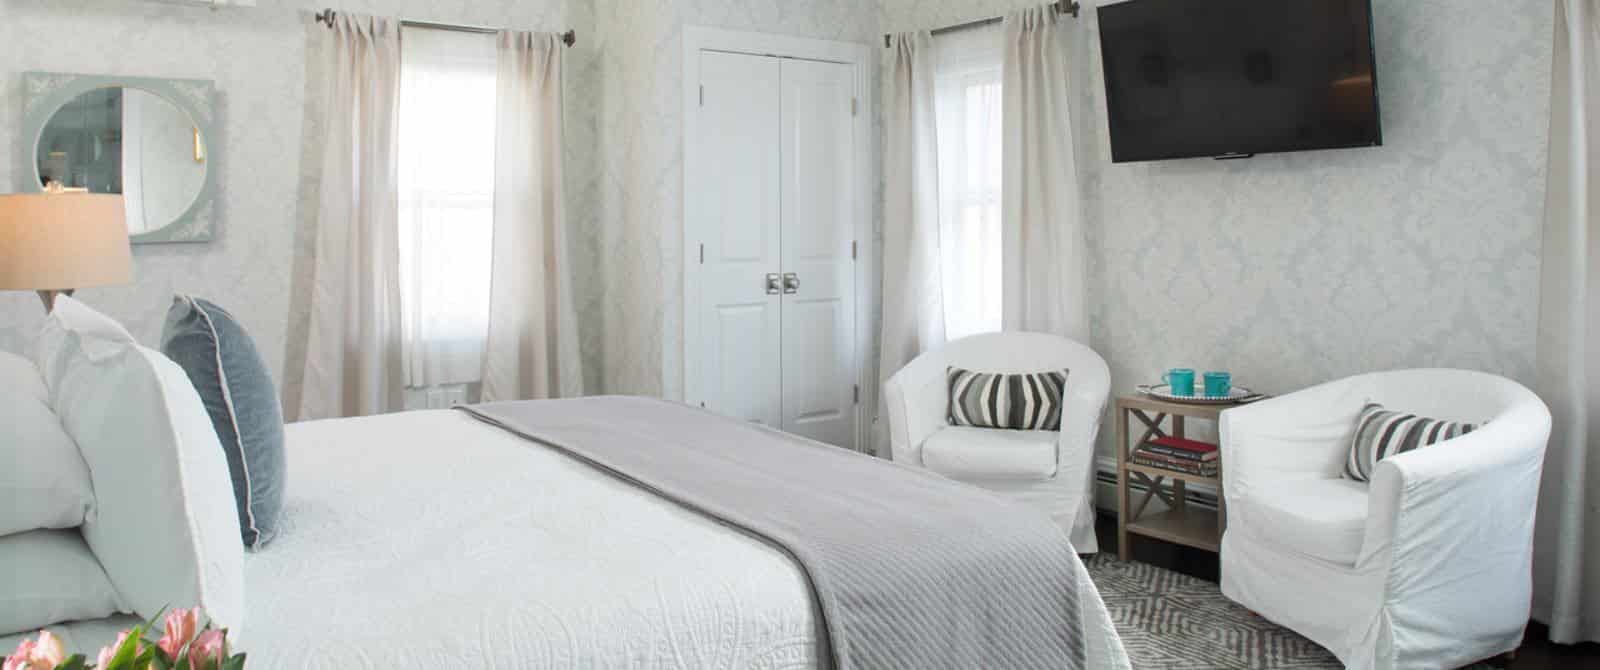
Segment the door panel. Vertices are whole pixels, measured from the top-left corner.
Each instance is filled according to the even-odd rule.
[[[771,365],[770,343],[774,334],[771,323],[777,310],[768,300],[742,304],[725,303],[717,306],[714,324],[705,331],[720,345],[712,354],[715,368],[714,387],[723,390],[713,410],[727,415],[776,426],[771,414],[777,403],[770,391],[760,390],[767,378],[759,375],[764,372],[777,373],[776,366]],[[767,369],[750,367],[753,362]]]
[[[702,382],[702,402],[712,411],[781,428],[781,296],[767,293],[766,275],[780,272],[780,156],[778,143],[781,66],[777,58],[701,51],[700,67],[704,96],[692,142],[693,169],[689,170],[693,225],[701,234],[705,258],[693,290],[699,291],[698,342],[688,343],[698,351],[691,364],[701,367],[694,372]],[[700,249],[690,248],[685,253],[698,254]]]
[[[782,63],[782,270],[798,279],[798,289],[783,296],[782,429],[846,448],[855,448],[857,353],[855,349],[855,267],[852,250],[854,229],[854,125],[852,120],[853,70],[844,64],[784,59]]]

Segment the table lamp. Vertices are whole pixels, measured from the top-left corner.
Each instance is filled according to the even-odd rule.
[[[49,311],[57,294],[71,295],[74,289],[129,283],[131,279],[131,256],[125,220],[123,196],[119,195],[70,193],[64,194],[39,193],[0,195],[0,290],[36,290]]]

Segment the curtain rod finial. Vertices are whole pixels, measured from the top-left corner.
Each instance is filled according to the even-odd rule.
[[[576,34],[575,30],[569,30],[561,35],[561,41],[568,47],[574,46],[576,39]]]
[[[324,9],[323,11],[316,14],[314,18],[316,22],[325,24],[332,28],[334,22],[335,14],[334,10],[330,9]]]

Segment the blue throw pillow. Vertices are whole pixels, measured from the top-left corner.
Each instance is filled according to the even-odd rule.
[[[256,549],[266,545],[277,533],[284,500],[286,464],[282,410],[273,381],[250,336],[228,312],[207,301],[178,294],[169,311],[162,336],[162,352],[181,366],[199,393],[224,450],[233,485],[243,542],[247,548]]]

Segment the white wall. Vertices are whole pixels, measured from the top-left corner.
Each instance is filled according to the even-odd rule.
[[[1501,372],[1526,381],[1532,372],[1552,23],[1550,2],[1527,0],[1514,11],[1468,11],[1450,0],[1377,0],[1376,26],[1386,147],[1273,156],[1229,163],[1196,160],[1110,166],[1096,78],[1086,84],[1095,96],[1089,198],[1095,346],[1109,357],[1119,391],[1175,365],[1231,369],[1240,383],[1279,392],[1362,370],[1411,365],[1453,365]],[[307,126],[321,80],[305,71],[309,12],[331,3],[342,9],[475,24],[579,29],[579,47],[568,54],[568,190],[589,389],[681,396],[681,31],[686,23],[873,43],[884,30],[942,26],[1033,4],[1038,0],[705,0],[262,0],[257,8],[209,9],[122,0],[0,0],[0,154],[0,191],[19,184],[20,71],[41,70],[214,79],[221,94],[219,238],[211,244],[138,246],[135,285],[83,291],[82,298],[123,320],[147,343],[155,342],[172,291],[195,292],[231,308],[257,337],[272,369],[292,389],[303,341],[308,206],[315,194],[315,129]],[[34,296],[0,292],[0,349],[22,350],[43,314]]]
[[[1279,393],[1362,371],[1409,366],[1452,366],[1486,370],[1529,382],[1533,373],[1553,22],[1552,2],[1531,0],[1486,10],[1447,0],[1375,0],[1374,17],[1385,144],[1380,148],[1273,155],[1229,163],[1204,159],[1110,165],[1093,2],[1085,1],[1086,36],[1093,40],[1093,127],[1089,187],[1093,345],[1110,361],[1116,392],[1157,379],[1162,369],[1179,366],[1231,370],[1237,383]],[[1037,3],[1024,0],[883,0],[880,21],[886,31],[949,25]]]
[[[311,13],[329,5],[341,10],[464,23],[534,29],[579,29],[579,48],[570,52],[569,82],[592,81],[592,13],[583,0],[260,0],[258,7],[211,9],[131,0],[0,0],[0,193],[18,189],[28,177],[20,173],[21,72],[33,70],[215,80],[222,108],[211,155],[221,176],[217,201],[218,237],[204,245],[151,245],[135,247],[134,285],[82,291],[79,297],[126,323],[143,344],[155,346],[173,291],[190,292],[213,300],[233,312],[255,336],[269,366],[292,392],[300,376],[294,357],[304,349],[304,283],[310,246],[304,223],[314,212],[315,132],[306,119],[320,97],[321,79],[306,76],[307,38],[322,38],[325,28],[310,21]],[[569,208],[575,229],[592,229],[594,121],[588,116],[595,93],[580,86],[569,89]],[[0,350],[24,351],[44,314],[37,298],[30,293],[0,292]],[[594,268],[593,245],[584,242],[578,252],[582,268]],[[586,292],[579,300],[592,314],[599,295]]]
[[[317,175],[316,128],[321,79],[315,71],[317,31],[308,16],[328,4],[338,9],[469,24],[579,30],[578,47],[569,52],[567,76],[568,208],[572,228],[587,388],[592,391],[682,395],[681,252],[681,29],[685,23],[867,42],[876,36],[876,7],[856,0],[673,0],[645,3],[632,0],[337,0],[261,0],[257,8],[210,9],[121,0],[0,0],[0,152],[13,155],[20,130],[20,72],[34,70],[214,79],[224,111],[215,163],[221,171],[218,240],[208,245],[136,247],[135,285],[82,291],[80,297],[125,322],[144,343],[155,345],[171,292],[182,291],[209,297],[233,311],[254,335],[291,400],[298,394],[307,315],[306,290],[313,258],[308,226],[314,210]],[[43,314],[33,295],[0,292],[0,349],[23,351]],[[0,161],[0,191],[20,186],[16,160]]]

